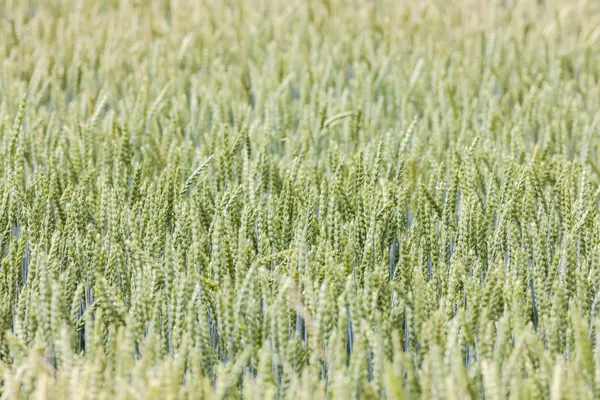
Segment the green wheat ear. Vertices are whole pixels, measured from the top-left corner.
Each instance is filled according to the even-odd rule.
[[[208,166],[213,157],[213,155],[211,155],[189,176],[180,192],[182,195],[188,192],[189,188],[193,185],[198,178],[198,177]]]

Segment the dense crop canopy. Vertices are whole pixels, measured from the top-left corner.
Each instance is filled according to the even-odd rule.
[[[233,398],[254,399],[316,398],[463,399],[600,398],[600,3],[592,0],[202,0],[4,0],[0,2],[0,393],[6,399],[48,398],[125,399]]]

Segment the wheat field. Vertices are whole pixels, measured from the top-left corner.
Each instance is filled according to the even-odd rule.
[[[0,399],[40,399],[600,399],[600,2],[587,0],[0,0]]]

